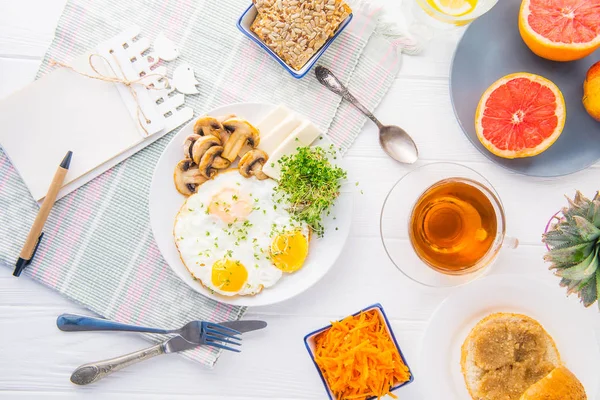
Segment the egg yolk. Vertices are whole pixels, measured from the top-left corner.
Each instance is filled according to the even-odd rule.
[[[223,291],[230,292],[236,292],[240,291],[246,282],[248,277],[248,273],[245,267],[239,261],[228,259],[222,259],[215,262],[212,267],[211,282],[212,280],[213,285]]]
[[[274,265],[279,269],[285,272],[294,272],[300,269],[304,263],[308,253],[308,241],[301,231],[296,231],[278,235],[274,238],[271,244],[271,259]]]
[[[233,188],[225,188],[213,196],[208,207],[208,212],[220,218],[224,223],[228,224],[236,222],[244,221],[251,212],[253,207],[251,199],[246,195]]]

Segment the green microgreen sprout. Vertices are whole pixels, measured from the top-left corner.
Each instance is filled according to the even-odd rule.
[[[281,171],[279,183],[274,194],[279,202],[282,200],[289,204],[289,210],[297,220],[307,223],[319,237],[325,233],[322,218],[325,211],[333,205],[339,194],[342,181],[347,178],[347,173],[341,168],[331,163],[329,158],[335,158],[336,152],[332,145],[328,150],[321,147],[298,147],[297,152],[290,156],[284,156],[279,160]]]

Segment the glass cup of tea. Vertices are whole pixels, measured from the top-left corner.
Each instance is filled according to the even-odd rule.
[[[516,248],[519,240],[507,236],[504,210],[498,195],[489,182],[477,172],[462,165],[450,163],[432,163],[413,170],[400,179],[391,190],[383,205],[380,224],[382,241],[388,256],[400,271],[409,278],[424,285],[435,287],[447,287],[461,285],[481,276],[496,259],[502,246]]]

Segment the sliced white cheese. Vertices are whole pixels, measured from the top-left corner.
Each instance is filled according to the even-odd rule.
[[[268,114],[255,126],[260,132],[261,139],[269,135],[277,125],[281,123],[288,115],[293,115],[292,111],[283,105],[279,105]]]
[[[269,159],[263,167],[263,172],[273,179],[279,179],[281,170],[278,160],[285,156],[290,156],[296,153],[298,147],[308,146],[319,137],[320,133],[319,129],[314,124],[307,120],[303,120],[301,124],[270,154]]]
[[[261,134],[261,137],[258,148],[264,151],[269,155],[273,153],[285,140],[302,122],[300,118],[294,114],[289,115],[282,121],[272,129],[272,131],[265,135]]]

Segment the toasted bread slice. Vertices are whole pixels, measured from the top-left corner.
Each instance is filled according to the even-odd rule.
[[[461,351],[461,366],[466,385],[473,400],[518,400],[528,387],[544,377],[552,370],[560,365],[560,355],[552,338],[537,321],[525,315],[509,313],[494,313],[481,320],[471,331],[463,344]]]
[[[564,366],[560,366],[552,371],[545,377],[527,389],[525,393],[521,396],[520,400],[587,400],[587,398],[584,387],[574,374]]]

